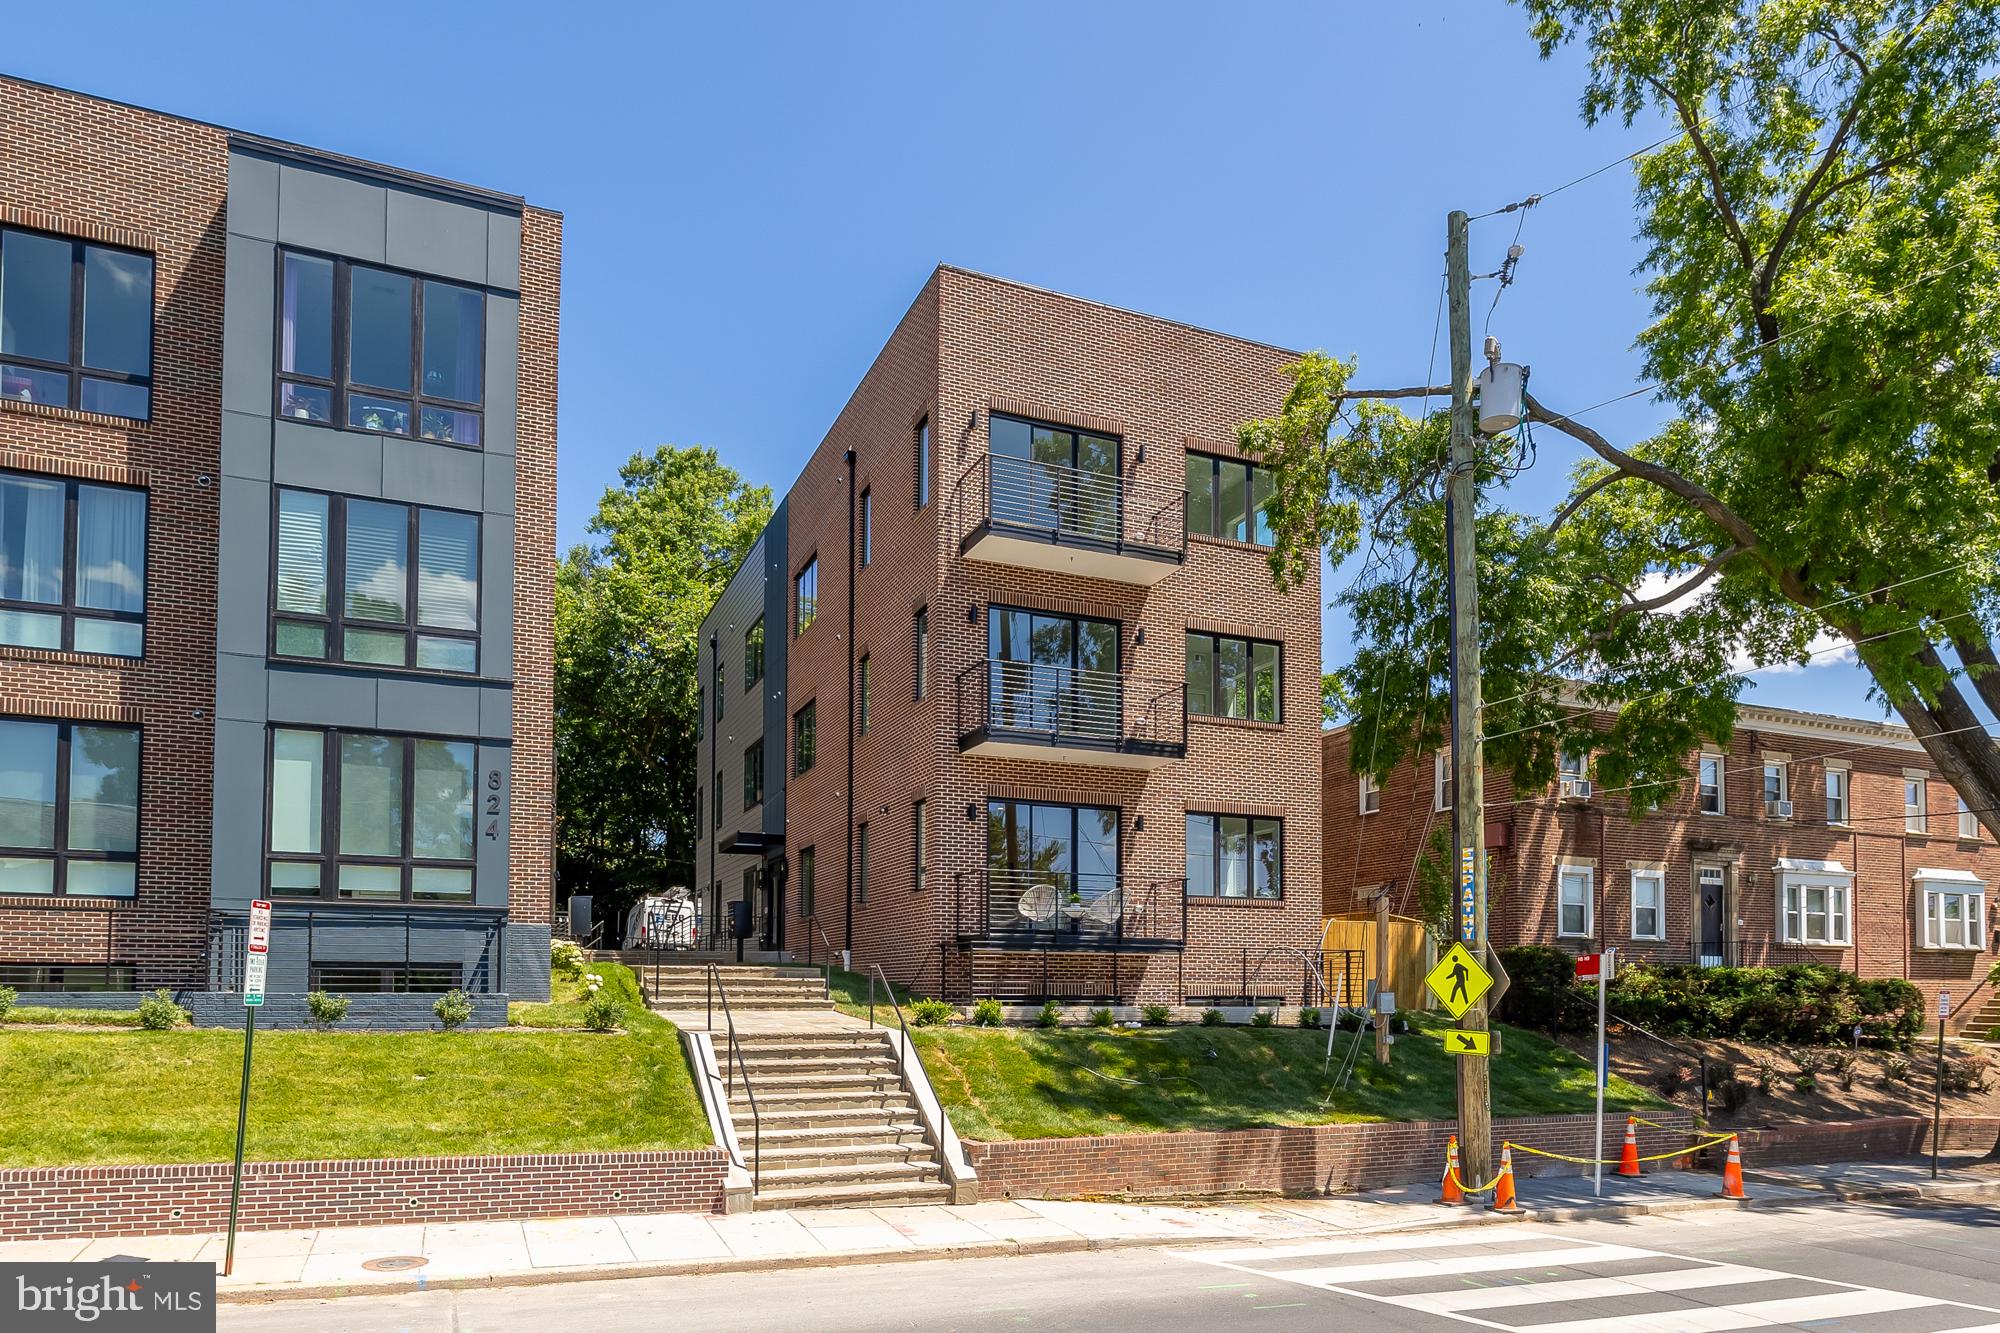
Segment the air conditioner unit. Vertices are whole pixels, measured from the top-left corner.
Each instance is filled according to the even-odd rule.
[[[1563,778],[1560,782],[1560,798],[1567,800],[1588,800],[1593,794],[1593,785],[1590,779],[1584,778]]]
[[[1768,800],[1765,802],[1767,817],[1771,818],[1790,819],[1793,815],[1793,803],[1789,800]]]

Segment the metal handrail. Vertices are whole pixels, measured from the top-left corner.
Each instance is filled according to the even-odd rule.
[[[1186,686],[1184,680],[1120,671],[1107,671],[1056,664],[984,658],[961,670],[955,681],[958,734],[966,738],[980,728],[1102,745],[1121,745],[1129,742],[1172,746],[1186,744]]]
[[[1034,530],[1061,536],[1184,552],[1188,496],[1185,487],[1016,456],[982,453],[971,460],[955,482],[955,494],[962,509],[973,486],[982,491],[976,512],[997,525]]]
[[[830,981],[832,960],[836,952],[825,933],[820,927],[815,916],[807,918],[805,923],[818,938],[825,951],[825,957],[822,963],[823,981],[823,998],[830,1000],[831,996]],[[808,966],[811,966],[811,936],[808,936]]]
[[[879,964],[870,963],[869,1025],[875,1027],[875,996],[878,979],[895,1012],[903,1040],[903,1045],[910,1059],[916,1061],[921,1067],[921,1058],[910,1035],[908,1022],[895,996],[894,988],[888,981]],[[915,1091],[907,1072],[907,1062],[899,1063],[899,1080],[904,1091],[914,1097]],[[940,1152],[944,1146],[940,1143]]]
[[[712,961],[707,964],[708,983],[707,996],[708,1017],[707,1026],[712,1037],[714,1001],[718,995],[722,998],[728,1035],[729,1059],[725,1061],[726,1082],[725,1101],[733,1101],[733,1085],[736,1072],[740,1070],[753,1120],[754,1164],[752,1168],[753,1193],[761,1191],[761,1113],[756,1100],[723,981],[717,964]]]

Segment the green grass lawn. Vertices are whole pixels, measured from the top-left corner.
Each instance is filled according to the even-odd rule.
[[[1456,1117],[1454,1058],[1446,1055],[1433,1031],[1447,1024],[1420,1016],[1417,1030],[1401,1035],[1386,1070],[1372,1061],[1372,1036],[1365,1036],[1348,1088],[1337,1090],[1322,1069],[1327,1034],[1291,1028],[1184,1027],[1132,1030],[921,1029],[916,1036],[927,1070],[960,1135],[975,1140],[996,1140],[1367,1121],[1448,1119]],[[1593,1069],[1555,1044],[1524,1030],[1505,1028],[1502,1053],[1491,1061],[1495,1116],[1588,1112],[1594,1105]],[[1606,1108],[1638,1110],[1662,1105],[1643,1090],[1614,1078],[1607,1090]],[[1343,1032],[1336,1038],[1334,1071],[1355,1034]]]
[[[268,1160],[689,1148],[708,1144],[708,1129],[673,1025],[641,1010],[627,1013],[627,1030],[616,1033],[506,1030],[414,1033],[261,1032],[256,1040],[246,1157]],[[242,1048],[241,1033],[216,1030],[85,1032],[10,1027],[0,1038],[0,1166],[223,1162],[232,1154]],[[610,987],[615,964],[598,964]],[[629,971],[617,984],[633,987]]]

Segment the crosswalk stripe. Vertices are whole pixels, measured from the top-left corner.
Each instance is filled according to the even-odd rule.
[[[1442,1259],[1395,1260],[1276,1272],[1265,1270],[1265,1275],[1293,1281],[1349,1287],[1357,1283],[1514,1270],[1543,1270],[1572,1265],[1650,1257],[1656,1252],[1611,1244],[1591,1244],[1569,1248],[1524,1252],[1507,1252]]]
[[[1189,1251],[1188,1257],[1221,1265],[1282,1259],[1465,1246],[1499,1246],[1516,1244],[1524,1239],[1539,1240],[1558,1239],[1550,1233],[1509,1227],[1463,1226],[1449,1230],[1403,1235],[1390,1235],[1233,1249]],[[1576,1244],[1573,1239],[1564,1238],[1566,1244]]]
[[[1693,1290],[1773,1280],[1793,1276],[1756,1268],[1719,1264],[1707,1266],[1617,1277],[1534,1282],[1466,1289],[1393,1298],[1404,1304],[1433,1313],[1509,1308],[1529,1305],[1641,1295],[1651,1292]]]
[[[1940,1299],[1878,1289],[1864,1288],[1811,1296],[1688,1309],[1641,1316],[1614,1316],[1536,1325],[1534,1333],[1629,1333],[1647,1327],[1647,1320],[1660,1320],[1661,1333],[1717,1333],[1721,1330],[1764,1327],[1845,1318],[1947,1304]]]

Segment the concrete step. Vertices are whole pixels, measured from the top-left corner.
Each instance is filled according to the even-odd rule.
[[[919,1184],[941,1177],[941,1168],[935,1160],[906,1163],[861,1163],[795,1167],[773,1169],[767,1157],[761,1182],[764,1189],[782,1189],[806,1186],[885,1184]]]
[[[793,1124],[866,1121],[870,1117],[879,1122],[887,1116],[908,1118],[914,1115],[915,1107],[909,1095],[897,1085],[891,1084],[878,1091],[809,1088],[773,1090],[756,1089],[756,1104],[768,1127],[782,1119],[789,1119]],[[749,1100],[740,1090],[731,1107],[732,1117],[740,1125],[751,1120]]]
[[[743,1064],[750,1072],[751,1077],[760,1081],[767,1075],[819,1072],[873,1073],[886,1072],[894,1074],[898,1068],[894,1060],[886,1054],[838,1050],[819,1054],[769,1056],[744,1047]]]
[[[828,1208],[939,1204],[949,1202],[951,1187],[940,1180],[880,1183],[791,1186],[771,1185],[767,1171],[765,1187],[753,1199],[753,1209],[757,1211],[823,1207]]]
[[[798,1031],[739,1032],[739,1040],[745,1048],[783,1049],[797,1047],[828,1048],[839,1045],[886,1048],[884,1034],[877,1030],[862,1028],[828,1028],[804,1032]]]
[[[913,1119],[901,1119],[861,1122],[850,1125],[806,1125],[774,1129],[768,1119],[762,1134],[767,1151],[773,1147],[838,1147],[876,1145],[927,1146],[922,1124]],[[747,1116],[743,1124],[746,1132],[753,1127]]]
[[[777,1172],[869,1166],[933,1167],[937,1166],[935,1150],[925,1141],[902,1144],[822,1145],[775,1145],[767,1134],[762,1150],[762,1162],[766,1181],[774,1179]],[[754,1150],[754,1139],[745,1149]]]
[[[816,997],[759,996],[755,997],[731,995],[727,1007],[719,999],[713,1006],[718,1022],[728,1013],[779,1011],[816,1012],[830,1010],[833,1005]],[[708,1007],[705,996],[697,995],[678,997],[669,995],[650,998],[649,1007],[658,1012],[706,1012]]]
[[[753,1069],[751,1075],[752,1086],[760,1098],[770,1094],[803,1090],[852,1091],[870,1092],[889,1087],[901,1087],[900,1073],[892,1067],[877,1071],[802,1070],[794,1072],[761,1072]]]
[[[833,1039],[821,1040],[808,1034],[777,1034],[781,1040],[750,1040],[754,1034],[739,1033],[739,1042],[746,1058],[753,1061],[781,1062],[791,1060],[817,1060],[831,1058],[892,1058],[888,1046],[878,1038],[866,1041],[845,1040],[843,1034],[832,1034]]]

